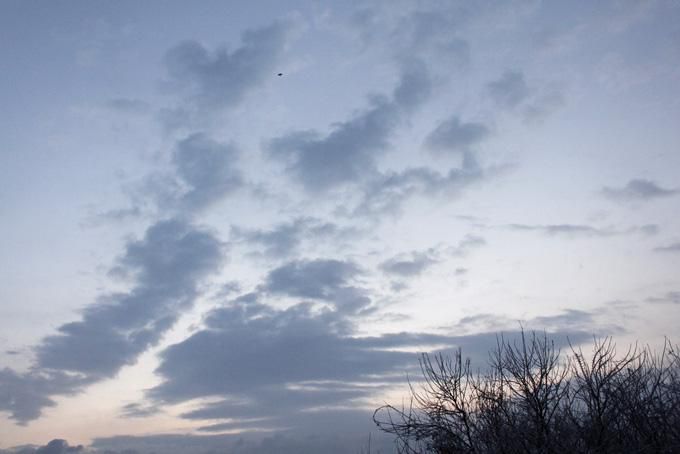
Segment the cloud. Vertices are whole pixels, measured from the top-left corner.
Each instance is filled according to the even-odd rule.
[[[650,303],[665,304],[680,304],[680,291],[670,291],[661,296],[649,297],[645,301]]]
[[[166,216],[170,213],[175,213],[179,216],[189,218],[239,190],[247,184],[237,164],[241,152],[234,143],[217,141],[205,133],[192,133],[176,142],[171,151],[170,160],[171,170],[163,172],[159,171],[150,173],[136,183],[128,190],[131,206],[127,208],[112,210],[96,215],[93,220],[94,224],[109,221],[119,221],[144,215],[158,214]]]
[[[677,189],[670,189],[662,188],[652,181],[644,179],[632,179],[623,188],[603,187],[601,193],[608,198],[617,201],[644,201],[667,197],[677,195],[680,191]]]
[[[394,91],[392,99],[384,96],[371,96],[368,108],[346,121],[334,125],[330,133],[325,136],[316,131],[297,131],[271,140],[268,147],[270,156],[284,163],[291,177],[310,192],[325,191],[349,183],[358,183],[376,174],[376,158],[388,149],[390,137],[400,123],[403,115],[418,106],[429,96],[430,84],[428,72],[422,62],[415,60],[405,65],[402,71],[400,82]]]
[[[680,242],[675,242],[677,243],[673,243],[666,246],[662,246],[654,248],[654,252],[659,252],[676,253],[680,252]]]
[[[60,439],[56,439],[49,442],[46,446],[38,448],[36,451],[36,454],[61,454],[82,452],[85,448],[81,445],[75,446],[70,446],[66,440]]]
[[[540,121],[565,104],[564,87],[557,83],[548,83],[538,87],[529,87],[526,81],[524,73],[518,70],[507,70],[499,78],[486,84],[486,89],[488,94],[497,107],[504,110],[513,111],[519,110],[525,121],[529,123]]]
[[[466,16],[466,12],[456,6],[448,5],[442,8],[417,9],[401,16],[393,28],[387,40],[391,50],[399,55],[418,55],[436,62],[441,62],[449,70],[467,67],[470,59],[470,44],[458,35],[462,22]]]
[[[37,447],[33,446],[27,446],[12,448],[5,450],[0,449],[0,454],[61,454],[76,453],[83,452],[81,453],[89,452],[82,445],[74,446],[70,446],[66,440],[60,439],[54,439],[45,445]]]
[[[563,329],[581,329],[585,326],[593,326],[595,323],[594,313],[588,311],[573,309],[567,309],[557,315],[545,316],[538,316],[532,319],[531,322],[533,326],[548,330]]]
[[[231,50],[223,47],[212,52],[196,41],[185,41],[170,49],[165,56],[165,63],[172,81],[189,96],[189,100],[198,108],[208,110],[233,107],[239,104],[247,94],[270,77],[274,77],[294,24],[284,21],[277,21],[265,27],[247,30],[241,36],[241,46]]]
[[[427,137],[425,143],[430,150],[441,153],[452,153],[469,151],[473,147],[478,144],[490,135],[489,129],[483,123],[465,123],[460,121],[459,117],[454,115],[450,118],[440,123]]]
[[[221,244],[211,233],[193,228],[181,221],[169,220],[160,222],[150,227],[142,240],[131,242],[114,270],[117,274],[133,277],[137,283],[130,292],[105,296],[97,304],[86,307],[81,321],[68,323],[58,328],[59,334],[46,337],[36,349],[38,364],[43,368],[76,372],[109,378],[123,366],[131,363],[137,355],[156,343],[162,333],[172,326],[179,312],[190,307],[198,291],[198,281],[217,268],[221,258]]]
[[[355,421],[371,421],[368,429],[364,427],[360,434],[344,435],[323,433],[301,434],[282,433],[257,435],[229,434],[194,435],[190,434],[167,434],[136,436],[116,436],[94,439],[93,446],[100,452],[114,454],[160,453],[167,454],[211,454],[228,452],[230,454],[260,454],[265,453],[288,454],[343,454],[360,452],[366,448],[368,434],[374,425],[371,420],[372,412],[356,413],[343,419],[348,422],[353,416]],[[375,432],[372,437],[372,447],[378,452],[391,452],[394,446],[392,437]],[[313,414],[309,416],[310,423],[315,423],[314,428],[319,426],[319,420],[329,420],[323,415],[315,421]]]
[[[115,98],[107,101],[106,106],[111,110],[126,114],[145,114],[151,111],[151,106],[147,103],[139,99],[125,98]]]
[[[444,173],[425,167],[415,167],[396,172],[388,172],[378,175],[372,180],[367,183],[359,203],[348,213],[350,217],[361,216],[378,216],[386,214],[399,214],[402,206],[409,198],[420,195],[454,197],[467,188],[495,174],[498,169],[481,169],[473,155],[465,153],[462,168],[455,168]]]
[[[446,252],[453,256],[461,257],[465,256],[471,252],[471,251],[487,244],[486,240],[484,238],[477,235],[468,234],[456,245],[446,249]]]
[[[511,224],[505,227],[517,231],[534,231],[543,233],[550,236],[559,236],[569,238],[600,237],[608,237],[635,234],[639,234],[648,236],[658,234],[658,226],[653,224],[632,227],[623,230],[612,228],[599,228],[588,225],[568,224],[538,225]]]
[[[286,295],[290,297],[307,298],[326,301],[332,303],[340,311],[346,313],[354,313],[368,307],[371,301],[366,290],[353,284],[362,273],[360,268],[352,262],[329,259],[317,259],[314,260],[291,261],[273,270],[268,274],[265,282],[261,289],[270,294]]]
[[[204,134],[193,134],[178,142],[173,153],[172,160],[179,178],[187,189],[181,197],[181,205],[184,210],[199,210],[207,206],[239,188],[243,185],[243,179],[240,172],[234,165],[238,155],[238,151],[234,144],[221,143],[211,139]]]
[[[384,272],[402,277],[408,277],[420,275],[427,269],[439,261],[434,250],[431,249],[426,251],[414,251],[408,254],[401,254],[393,257],[381,263],[380,267]]]
[[[313,311],[311,304],[298,304],[282,311],[255,303],[245,303],[215,310],[206,318],[206,329],[171,347],[162,353],[162,362],[157,371],[165,381],[150,392],[151,396],[162,401],[174,402],[212,395],[224,395],[226,400],[208,405],[184,416],[198,419],[224,417],[252,418],[275,416],[283,418],[309,406],[348,404],[349,399],[360,397],[369,391],[352,382],[389,370],[401,362],[394,359],[407,357],[414,359],[412,354],[376,351],[369,341],[349,338],[346,325],[337,323],[339,314],[331,310]]]
[[[395,104],[402,109],[410,111],[422,105],[431,96],[432,88],[431,78],[427,67],[423,61],[415,58],[402,59],[401,66],[401,78],[393,93],[393,99]]]
[[[11,418],[21,425],[40,416],[42,408],[55,406],[56,402],[49,397],[56,394],[71,394],[89,382],[87,380],[58,372],[48,372],[30,371],[23,373],[18,373],[8,368],[3,368],[0,372],[0,411],[8,412]]]
[[[146,405],[142,403],[135,402],[124,405],[121,410],[121,416],[127,418],[143,418],[157,414],[162,411],[158,406],[150,405]]]
[[[11,412],[11,417],[22,423],[40,416],[41,408],[52,404],[50,395],[74,393],[84,386],[99,380],[112,377],[124,366],[132,364],[142,352],[158,342],[161,336],[172,326],[181,312],[191,307],[199,291],[198,285],[205,276],[216,270],[222,259],[222,244],[213,234],[180,221],[172,219],[159,222],[148,228],[143,239],[130,242],[111,274],[132,279],[134,283],[130,291],[101,296],[96,304],[85,307],[81,320],[64,324],[57,329],[58,333],[46,337],[35,347],[36,359],[32,372],[24,377],[21,386],[16,387],[17,376],[6,370],[0,377],[0,388],[9,388],[7,400],[0,408]]]
[[[513,109],[532,95],[521,71],[506,71],[500,78],[487,84],[487,89],[491,97],[498,106],[508,109]]]
[[[232,226],[231,237],[233,241],[243,241],[263,248],[265,254],[271,257],[286,257],[297,251],[304,241],[335,240],[335,241],[354,236],[358,234],[357,230],[352,228],[342,228],[332,223],[309,217],[299,217],[289,222],[279,224],[269,229],[246,229]]]
[[[516,331],[520,325],[526,330],[535,330],[553,332],[569,332],[578,333],[575,342],[585,332],[590,331],[601,335],[620,328],[616,326],[604,326],[598,323],[596,311],[588,311],[577,309],[566,309],[556,314],[536,317],[525,319],[512,318],[499,314],[481,313],[461,318],[453,328],[454,332],[467,333],[472,332],[489,332]]]
[[[307,428],[311,418],[328,427],[326,417],[349,409],[358,410],[367,405],[374,406],[373,396],[387,387],[405,380],[404,373],[417,371],[417,356],[412,350],[430,350],[436,346],[444,350],[462,347],[464,352],[482,361],[496,340],[496,333],[484,332],[462,336],[430,333],[396,333],[359,337],[354,334],[354,325],[336,308],[318,308],[312,303],[298,303],[281,310],[246,298],[210,312],[204,322],[205,327],[185,340],[169,347],[161,353],[161,363],[156,372],[162,379],[161,383],[149,391],[148,396],[155,403],[171,404],[210,397],[209,401],[183,414],[183,418],[211,421],[204,429],[208,431],[238,427],[241,420],[247,428],[262,430]],[[284,285],[286,295],[300,295],[304,298],[328,298],[326,289],[301,289],[296,285]],[[555,331],[562,335],[569,335],[577,341],[588,337],[586,324],[577,329],[565,330],[559,326]],[[330,279],[336,285],[355,272],[351,270],[322,274],[322,280],[329,274],[336,276]],[[295,275],[304,268],[295,266]],[[450,332],[459,331],[454,325]]]
[[[269,146],[270,155],[286,163],[289,174],[306,189],[310,191],[324,191],[346,183],[357,182],[376,172],[375,156],[386,150],[389,136],[398,123],[398,116],[393,104],[383,97],[376,97],[372,99],[370,108],[348,121],[336,125],[331,133],[324,137],[314,131],[295,132],[271,141]]]
[[[435,65],[441,64],[441,68],[448,73],[454,70],[467,67],[470,59],[470,44],[459,36],[462,20],[466,15],[462,8],[452,5],[413,9],[404,4],[395,15],[396,10],[388,5],[373,4],[369,7],[360,7],[349,16],[348,23],[356,34],[364,52],[372,45],[381,53],[387,53],[398,59],[418,57],[430,61]]]
[[[393,276],[405,278],[417,276],[421,274],[434,265],[441,261],[441,256],[445,254],[454,257],[460,257],[468,255],[471,251],[486,244],[484,238],[473,235],[466,235],[458,244],[447,246],[438,246],[422,251],[412,251],[408,253],[399,254],[382,262],[379,267],[382,271]],[[461,272],[456,274],[464,274],[464,269],[460,267]]]
[[[542,120],[549,115],[565,104],[564,88],[558,85],[544,87],[537,93],[533,94],[530,100],[526,102],[522,110],[525,121],[530,123]]]

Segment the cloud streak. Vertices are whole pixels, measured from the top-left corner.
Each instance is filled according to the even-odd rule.
[[[440,154],[463,152],[468,152],[473,147],[481,142],[490,135],[490,131],[484,124],[475,122],[462,122],[458,116],[456,115],[440,123],[427,137],[425,143],[429,149]]]
[[[680,242],[676,242],[678,243],[673,243],[665,246],[661,246],[654,248],[655,253],[656,252],[667,253],[680,253]]]
[[[588,225],[574,224],[526,225],[528,224],[510,224],[505,227],[515,231],[539,232],[551,236],[558,236],[568,238],[601,238],[625,235],[638,234],[648,236],[658,234],[658,226],[653,224],[631,227],[627,229],[603,228],[599,228]]]
[[[489,94],[495,103],[502,108],[509,109],[513,109],[528,98],[531,94],[522,72],[518,71],[506,71],[500,78],[487,84],[487,89]]]
[[[648,201],[677,195],[680,191],[676,189],[667,189],[660,186],[653,181],[644,179],[632,179],[624,186],[619,188],[613,187],[603,187],[600,192],[606,197],[612,200],[619,201]]]
[[[182,221],[172,219],[159,222],[148,228],[143,238],[129,243],[124,254],[112,270],[114,275],[133,280],[134,284],[129,292],[111,294],[100,297],[97,303],[86,307],[80,320],[64,324],[57,329],[57,334],[47,336],[35,347],[36,361],[31,372],[23,376],[19,388],[15,382],[20,381],[17,375],[7,369],[0,377],[0,387],[9,391],[7,399],[0,408],[11,413],[11,417],[19,422],[25,422],[38,417],[43,407],[52,405],[51,394],[73,394],[86,385],[115,375],[123,367],[134,363],[138,356],[159,341],[162,335],[173,325],[180,313],[190,308],[199,292],[199,283],[219,266],[223,255],[221,242],[209,231],[194,227]]]
[[[377,174],[376,158],[388,149],[390,137],[400,123],[404,115],[421,104],[429,96],[431,84],[427,70],[422,62],[414,60],[403,69],[400,82],[394,90],[391,98],[384,96],[372,96],[369,101],[369,107],[348,120],[334,125],[330,133],[324,135],[316,131],[296,131],[270,141],[268,155],[284,164],[290,177],[309,192],[324,192],[346,184],[361,182]]]

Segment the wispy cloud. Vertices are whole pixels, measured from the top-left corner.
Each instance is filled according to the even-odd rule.
[[[661,246],[654,248],[655,253],[656,252],[669,253],[680,253],[680,242],[675,243],[669,244],[665,246]]]
[[[618,201],[645,201],[673,196],[679,193],[678,189],[671,189],[663,188],[653,181],[644,179],[632,179],[624,187],[603,187],[601,193],[607,198]]]
[[[662,295],[650,297],[646,298],[646,302],[658,304],[680,304],[680,291],[669,291]]]
[[[531,93],[522,72],[514,70],[512,71],[507,71],[498,79],[487,84],[487,89],[491,97],[498,106],[509,109],[514,108],[527,99]]]
[[[600,228],[588,225],[574,224],[526,225],[528,224],[510,224],[505,227],[515,231],[531,231],[543,233],[550,236],[561,236],[569,238],[596,237],[607,237],[636,234],[646,235],[647,236],[658,234],[658,226],[653,224],[632,227],[625,229],[619,229],[610,227],[604,228]]]

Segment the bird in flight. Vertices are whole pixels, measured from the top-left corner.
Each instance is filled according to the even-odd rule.
[[[276,75],[280,77],[283,76],[283,73],[280,72]]]

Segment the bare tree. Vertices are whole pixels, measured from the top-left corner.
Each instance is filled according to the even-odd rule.
[[[423,382],[416,386],[411,382],[409,403],[400,407],[385,404],[374,412],[374,421],[382,430],[395,435],[398,452],[412,454],[427,453],[504,453],[671,453],[680,452],[680,355],[668,341],[659,353],[633,346],[618,356],[612,339],[595,340],[590,355],[572,346],[565,358],[546,334],[522,333],[514,342],[499,336],[495,349],[490,352],[488,368],[483,372],[472,373],[469,359],[464,359],[459,349],[451,356],[422,354],[420,360]]]

